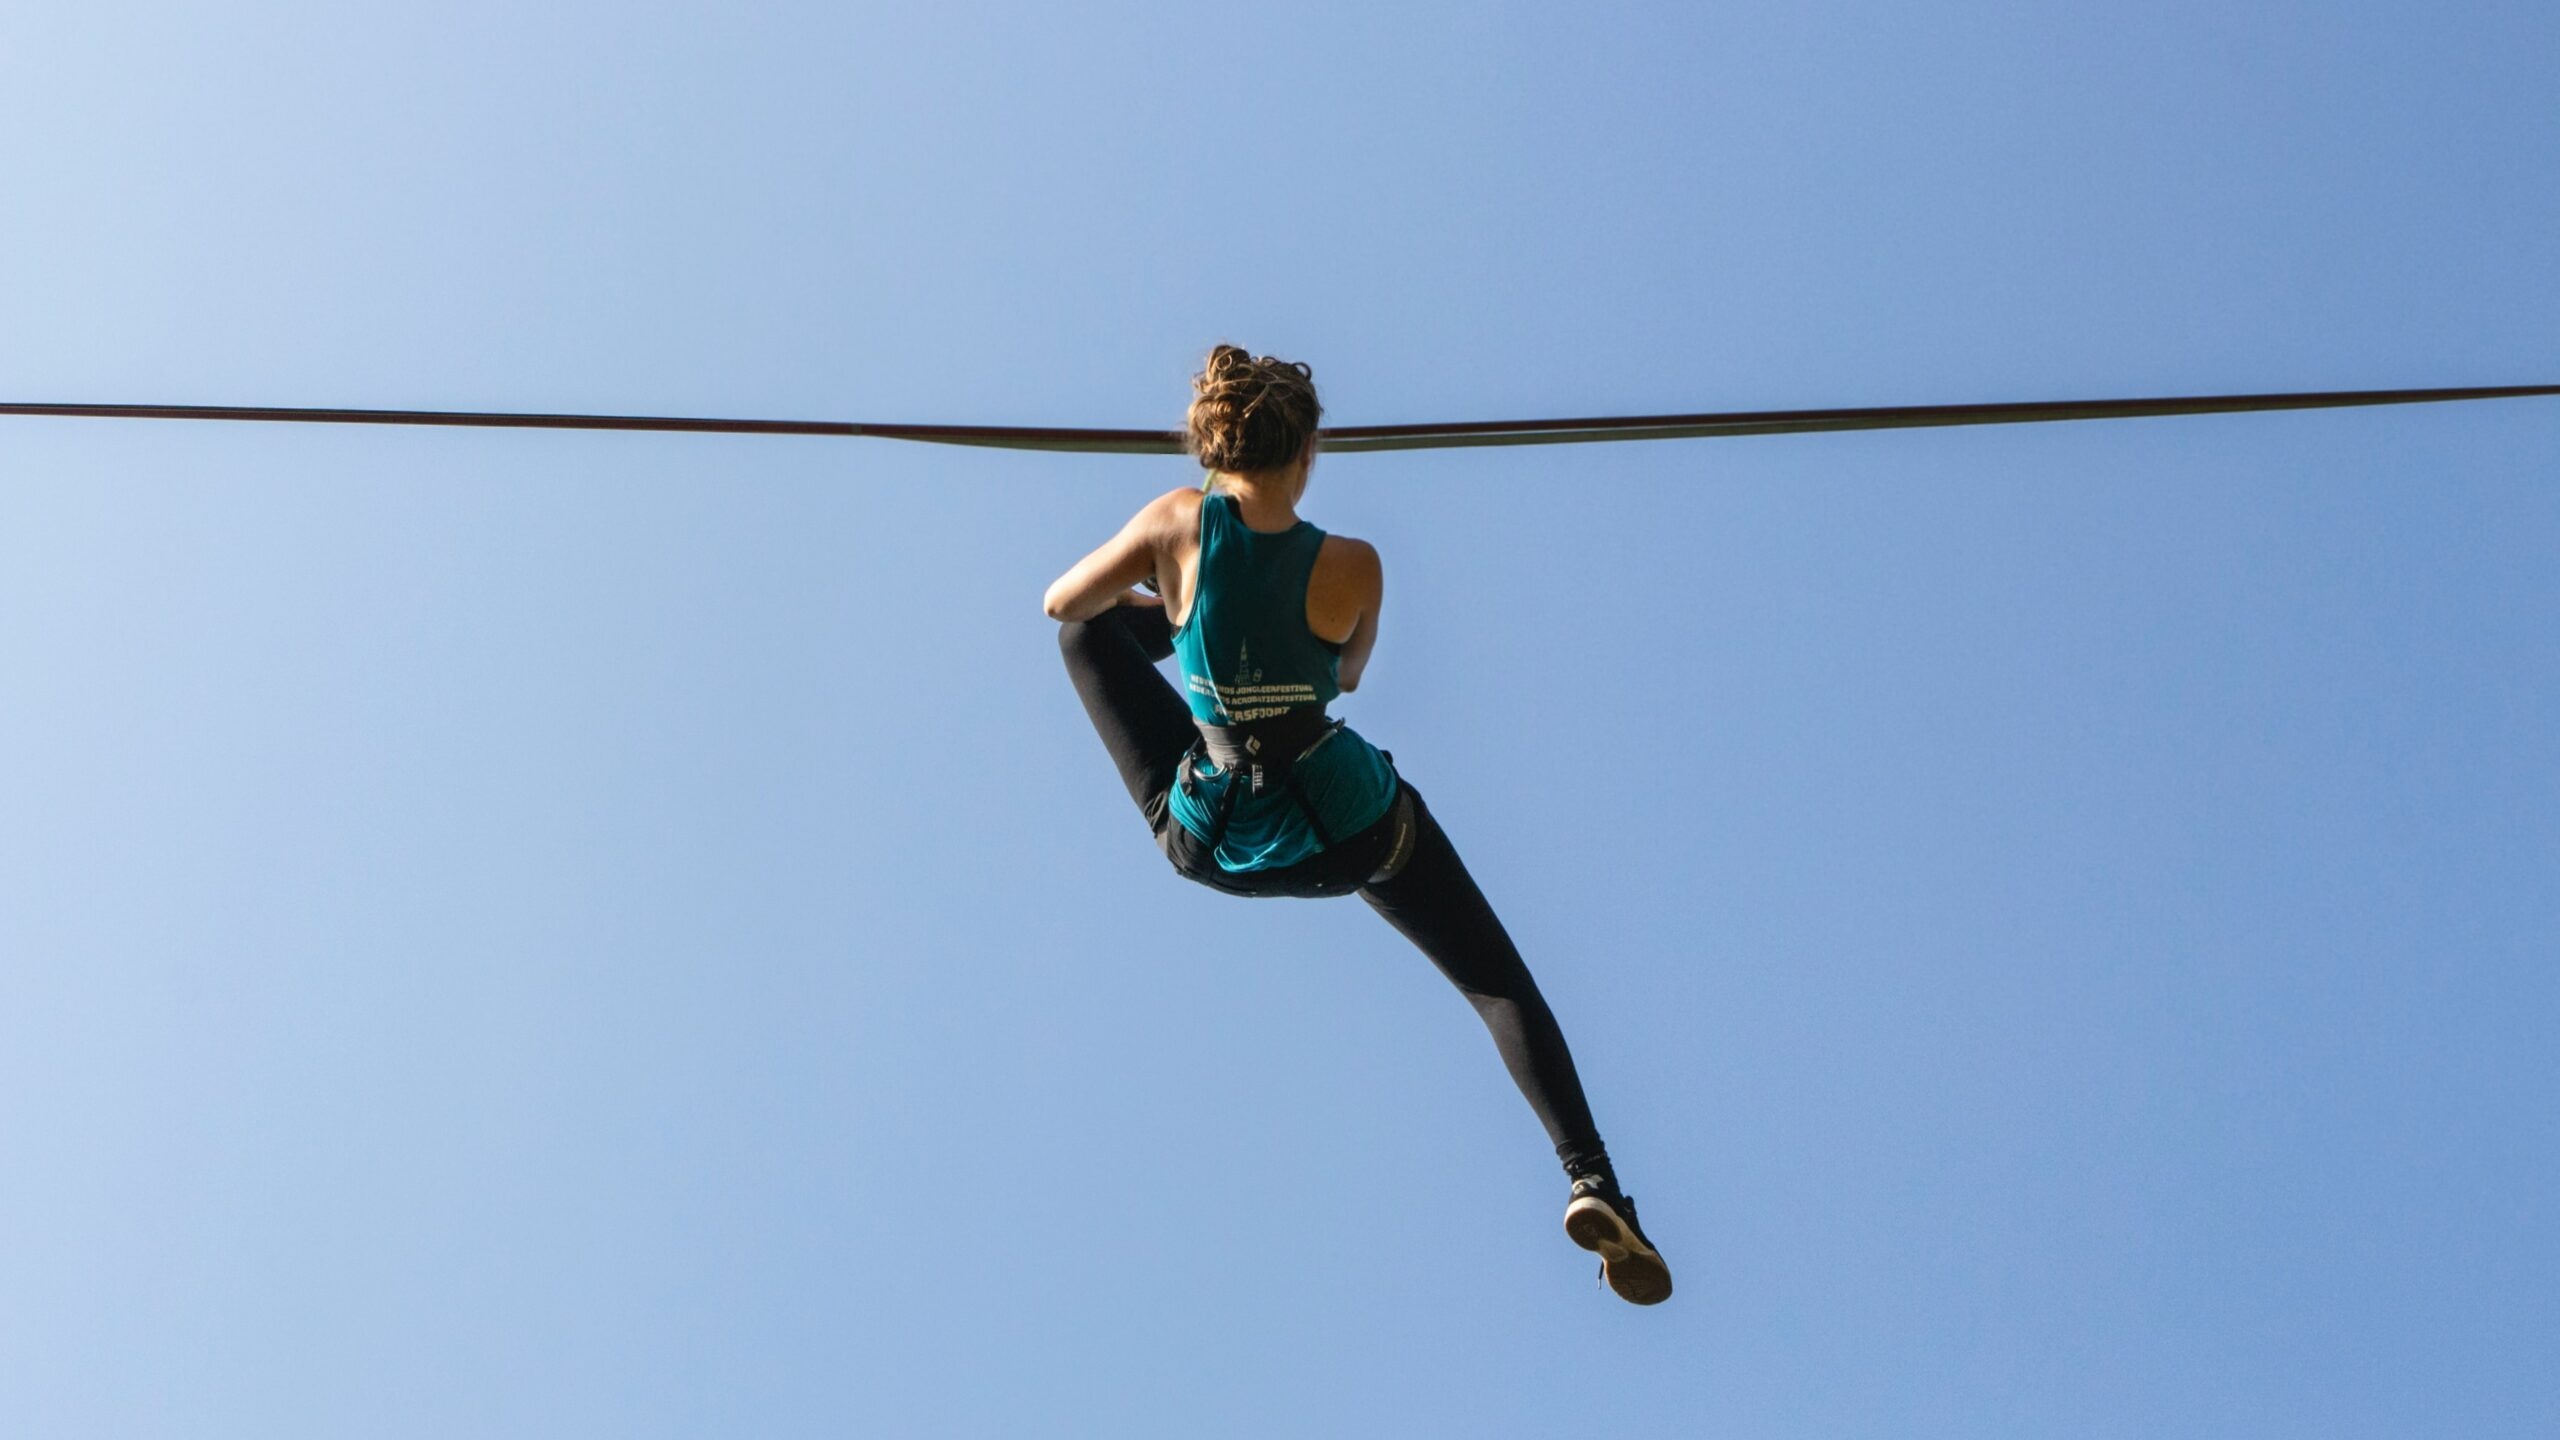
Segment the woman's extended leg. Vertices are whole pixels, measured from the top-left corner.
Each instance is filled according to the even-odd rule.
[[[1123,605],[1087,621],[1062,623],[1058,640],[1073,683],[1127,790],[1154,827],[1165,821],[1165,799],[1180,760],[1198,734],[1187,706],[1155,665],[1172,653],[1171,624],[1160,607]]]
[[[1428,808],[1415,793],[1417,836],[1411,859],[1392,879],[1372,884],[1359,893],[1381,915],[1409,939],[1459,988],[1487,1026],[1511,1075],[1549,1135],[1570,1175],[1607,1175],[1608,1161],[1561,1030],[1511,939]]]
[[[1362,889],[1363,897],[1428,956],[1470,1001],[1490,1031],[1512,1076],[1546,1128],[1573,1183],[1563,1227],[1573,1242],[1601,1257],[1603,1276],[1617,1295],[1640,1306],[1660,1303],[1673,1293],[1669,1269],[1640,1227],[1633,1202],[1620,1188],[1596,1131],[1561,1031],[1522,959],[1446,837],[1416,794],[1418,838],[1414,854],[1400,873]]]

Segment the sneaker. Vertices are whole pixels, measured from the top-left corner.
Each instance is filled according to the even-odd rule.
[[[1601,1256],[1603,1278],[1621,1298],[1636,1305],[1653,1305],[1669,1298],[1673,1288],[1668,1266],[1640,1229],[1633,1201],[1604,1180],[1586,1178],[1577,1180],[1564,1219],[1565,1232],[1574,1243]]]

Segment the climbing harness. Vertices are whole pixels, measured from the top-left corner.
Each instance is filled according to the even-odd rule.
[[[1332,718],[1319,708],[1301,708],[1262,721],[1227,725],[1195,720],[1199,735],[1177,764],[1178,781],[1187,794],[1198,794],[1202,762],[1231,777],[1215,810],[1203,845],[1213,853],[1222,842],[1241,800],[1284,788],[1313,831],[1320,853],[1334,849],[1339,842],[1318,813],[1298,774],[1299,766],[1346,728],[1344,721]],[[1415,835],[1414,800],[1399,776],[1388,815],[1396,827],[1389,852],[1367,884],[1394,878],[1411,856]],[[1389,766],[1393,770],[1392,754],[1381,751]]]
[[[1228,725],[1197,721],[1198,737],[1180,761],[1180,780],[1187,793],[1197,794],[1201,760],[1230,777],[1204,842],[1213,849],[1222,842],[1238,804],[1247,794],[1257,798],[1272,788],[1285,788],[1313,829],[1320,849],[1332,849],[1336,842],[1307,797],[1296,768],[1343,729],[1345,722],[1328,717],[1321,709],[1305,708],[1260,721]]]

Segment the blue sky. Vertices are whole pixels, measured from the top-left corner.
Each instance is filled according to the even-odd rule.
[[[1040,588],[1185,464],[785,440],[0,421],[0,1284],[0,1410],[29,1435],[544,1435],[2545,1435],[2560,1423],[2559,1133],[2560,405],[2535,402],[2095,425],[1326,458],[1310,513],[1382,547],[1390,592],[1372,682],[1342,708],[1426,789],[1544,982],[1681,1294],[1655,1312],[1619,1306],[1557,1229],[1562,1183],[1470,1012],[1364,908],[1231,902],[1180,884],[1152,853],[1059,673]],[[1541,7],[190,7],[104,3],[9,15],[0,61],[0,399],[655,412],[1033,424],[1170,425],[1213,340],[1309,360],[1340,423],[2560,379],[2560,16],[2535,5]]]

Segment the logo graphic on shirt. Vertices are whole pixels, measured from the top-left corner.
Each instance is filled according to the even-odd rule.
[[[1241,642],[1232,681],[1217,684],[1201,676],[1187,676],[1190,690],[1211,697],[1230,723],[1244,723],[1278,716],[1295,707],[1319,703],[1313,684],[1301,681],[1264,683],[1265,670],[1252,664],[1248,642]]]

